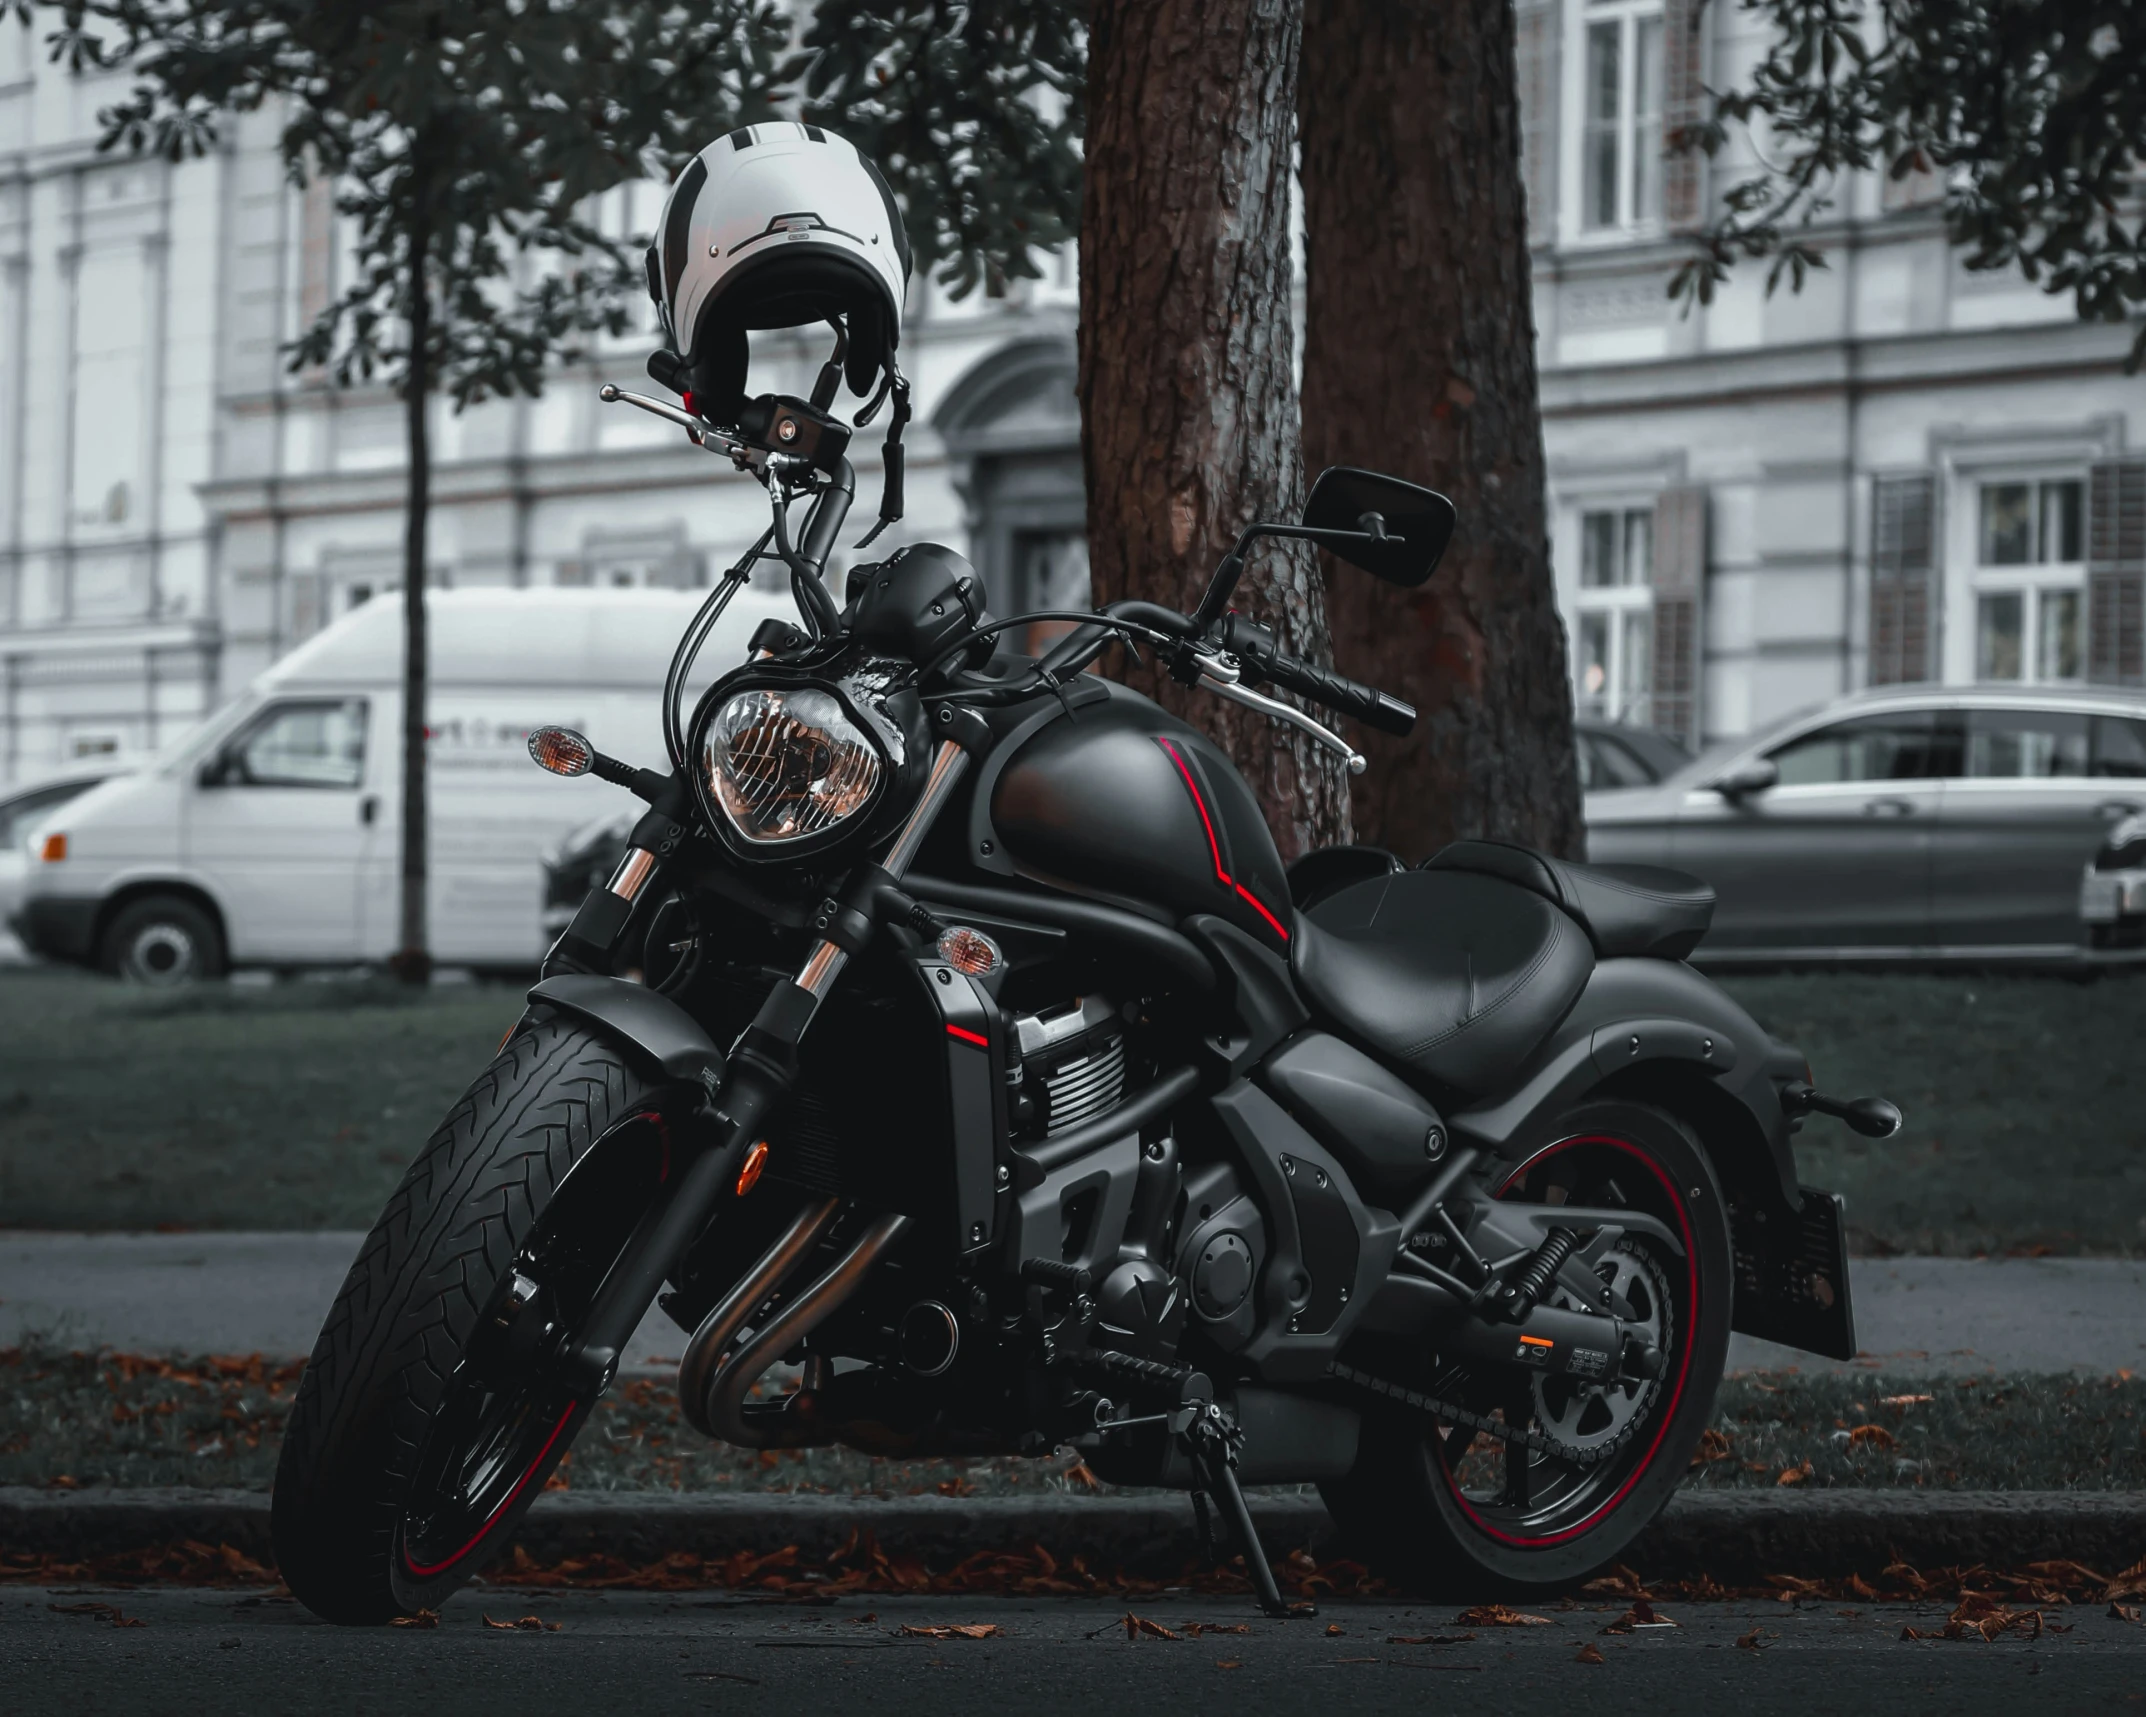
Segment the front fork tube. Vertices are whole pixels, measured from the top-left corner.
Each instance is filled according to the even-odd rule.
[[[834,940],[818,941],[795,979],[772,993],[732,1054],[724,1084],[703,1112],[719,1129],[716,1143],[693,1158],[668,1196],[651,1209],[604,1281],[576,1340],[560,1362],[564,1379],[576,1394],[590,1400],[608,1386],[626,1345],[670,1272],[711,1219],[750,1141],[757,1138],[790,1086],[795,1053],[817,1009],[850,957]],[[969,753],[951,738],[940,744],[923,793],[889,850],[882,869],[894,880],[903,877],[966,769]],[[628,850],[610,884],[589,901],[617,900],[620,925],[657,871],[655,855],[637,846]],[[559,941],[562,948],[575,933],[572,927]]]

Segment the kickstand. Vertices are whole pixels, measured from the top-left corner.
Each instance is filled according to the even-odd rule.
[[[1186,1432],[1196,1467],[1209,1493],[1227,1518],[1247,1564],[1261,1610],[1275,1619],[1317,1614],[1314,1606],[1307,1604],[1292,1606],[1283,1599],[1272,1570],[1266,1558],[1235,1471],[1237,1443],[1242,1441],[1242,1432],[1211,1403],[1203,1408]],[[1199,1508],[1204,1527],[1205,1508]]]

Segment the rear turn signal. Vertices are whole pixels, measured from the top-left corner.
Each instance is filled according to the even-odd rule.
[[[63,832],[55,832],[45,836],[41,847],[40,856],[42,862],[55,863],[66,861],[68,855],[68,836]]]
[[[749,1149],[736,1183],[735,1196],[742,1198],[754,1189],[762,1173],[769,1149],[767,1142],[763,1139],[754,1143]]]

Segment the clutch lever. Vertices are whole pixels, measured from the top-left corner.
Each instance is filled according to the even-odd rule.
[[[742,462],[756,450],[724,434],[695,415],[669,403],[622,389],[608,382],[599,389],[599,398],[605,403],[627,403],[684,429],[692,441],[708,451],[726,454]]]
[[[1362,775],[1367,767],[1367,759],[1338,734],[1289,705],[1242,686],[1239,670],[1232,658],[1195,649],[1192,660],[1202,684],[1219,695],[1299,729],[1320,744],[1339,753],[1350,776]]]

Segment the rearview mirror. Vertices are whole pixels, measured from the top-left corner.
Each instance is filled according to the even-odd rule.
[[[1738,801],[1747,795],[1764,791],[1776,785],[1779,779],[1778,765],[1770,758],[1761,757],[1749,760],[1711,782],[1712,789],[1731,802]]]
[[[1452,503],[1443,495],[1393,477],[1354,468],[1333,467],[1320,474],[1303,508],[1302,523],[1309,529],[1340,534],[1340,540],[1322,536],[1321,547],[1390,584],[1406,588],[1418,587],[1430,577],[1450,542],[1457,516]]]

